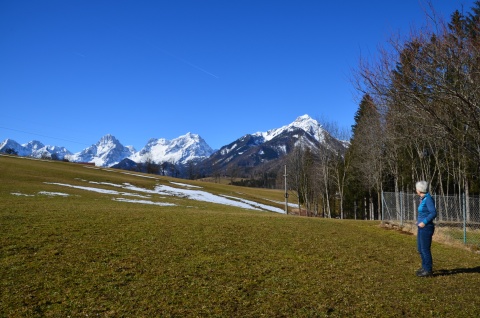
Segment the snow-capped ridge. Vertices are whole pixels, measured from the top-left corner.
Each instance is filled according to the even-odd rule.
[[[45,147],[45,145],[39,141],[35,140],[33,140],[27,143],[22,145],[24,147],[28,150],[31,151],[36,151]]]
[[[67,159],[72,162],[82,162],[93,163],[97,166],[106,166],[111,167],[126,159],[132,160],[138,163],[144,162],[148,160],[158,164],[165,162],[184,165],[191,161],[198,161],[208,157],[214,152],[211,148],[200,135],[189,132],[184,135],[170,140],[163,138],[150,138],[144,148],[137,152],[133,146],[124,146],[116,137],[111,134],[107,134],[101,137],[98,142],[88,147],[77,153],[73,154],[63,147],[53,146],[46,146],[39,141],[34,140],[22,145],[11,139],[4,140],[0,145],[0,152],[16,154],[22,156],[43,157],[54,159]]]
[[[265,132],[260,132],[245,135],[223,147],[204,162],[205,169],[210,173],[215,173],[229,171],[237,171],[241,170],[245,177],[249,175],[251,169],[264,164],[270,169],[277,169],[283,162],[284,156],[297,147],[313,149],[330,149],[336,152],[342,153],[345,149],[344,145],[338,140],[330,135],[322,126],[318,121],[313,119],[309,115],[298,116],[295,121],[279,128],[269,130]]]
[[[85,149],[78,153],[76,153],[69,158],[70,161],[77,162],[86,162],[93,163],[97,166],[110,166],[114,165],[118,163],[122,160],[132,155],[136,150],[131,146],[126,147],[121,144],[119,140],[110,134],[106,134],[95,144]]]
[[[295,130],[300,129],[304,131],[314,137],[317,141],[322,142],[324,138],[325,131],[320,123],[306,114],[298,117],[294,122],[279,128],[269,130],[266,132],[258,132],[252,135],[262,137],[264,141],[269,141],[280,135],[285,132],[290,132]]]
[[[145,146],[140,151],[133,154],[129,159],[138,162],[144,162],[148,160],[158,163],[166,162],[184,164],[190,161],[203,159],[209,157],[213,152],[212,148],[199,135],[188,132],[187,134],[170,140],[163,138],[151,138]]]
[[[39,141],[33,140],[27,143],[21,145],[17,142],[11,139],[5,139],[0,145],[0,152],[5,153],[15,154],[21,156],[28,156],[36,158],[46,158],[62,160],[67,156],[72,154],[64,147],[45,145]]]

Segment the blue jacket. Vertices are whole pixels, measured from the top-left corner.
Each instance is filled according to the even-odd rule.
[[[421,223],[422,222],[426,225],[430,223],[433,224],[433,219],[436,217],[437,213],[435,206],[434,200],[433,199],[429,193],[426,193],[424,197],[422,199],[419,205],[418,210],[418,220],[417,224]]]

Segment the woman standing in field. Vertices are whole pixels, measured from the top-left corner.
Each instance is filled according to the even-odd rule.
[[[431,250],[432,238],[434,233],[435,227],[433,220],[436,217],[437,213],[433,199],[428,191],[428,183],[425,181],[420,181],[416,183],[416,191],[421,200],[418,209],[418,215],[417,224],[418,228],[417,237],[417,247],[421,257],[422,263],[422,267],[415,273],[419,277],[426,277],[432,275],[433,268],[433,264]]]

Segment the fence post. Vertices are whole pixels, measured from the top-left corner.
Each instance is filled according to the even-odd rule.
[[[384,193],[382,189],[381,196],[381,200],[382,204],[381,205],[381,222],[383,225],[384,221],[384,212],[383,214],[384,208]]]
[[[404,211],[403,197],[403,193],[401,190],[400,192],[400,226],[403,227],[403,223],[404,215],[403,217]]]
[[[411,196],[412,212],[412,216],[411,220],[415,225],[418,217],[418,205],[417,207],[418,201],[417,196],[416,194],[412,194]]]
[[[461,195],[462,199],[463,224],[463,236],[464,244],[468,243],[467,242],[466,224],[466,201],[465,194],[463,194]]]

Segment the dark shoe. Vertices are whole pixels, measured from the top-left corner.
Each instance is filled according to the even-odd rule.
[[[424,271],[423,267],[422,267],[420,268],[418,270],[417,269],[415,273],[416,273],[417,276],[420,272]]]
[[[427,277],[432,276],[432,272],[431,271],[427,271],[422,269],[422,270],[416,273],[417,276],[420,277]]]

